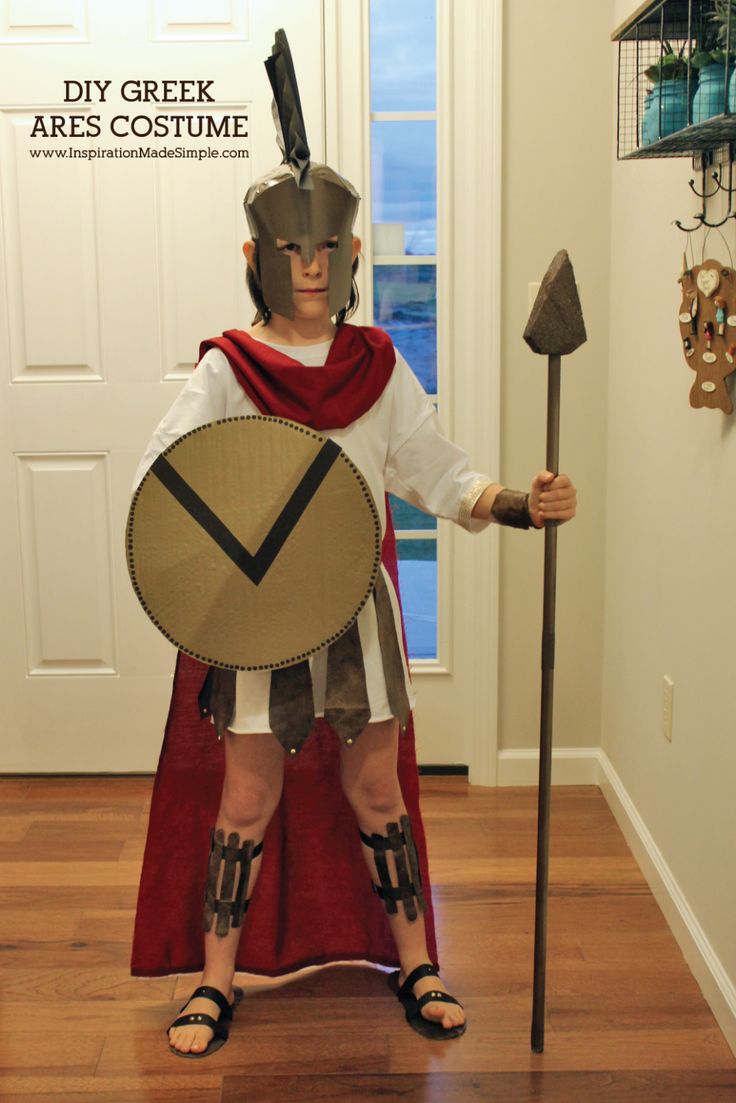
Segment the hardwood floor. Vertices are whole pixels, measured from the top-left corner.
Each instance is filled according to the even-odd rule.
[[[411,1031],[381,972],[365,966],[331,966],[286,983],[253,978],[225,1049],[207,1060],[185,1062],[168,1054],[164,1030],[196,978],[133,979],[128,974],[130,942],[151,783],[149,778],[0,778],[0,938],[3,964],[0,1012],[0,1099],[17,1103],[344,1103],[351,1099],[433,1103],[476,1101],[570,1103],[712,1103],[736,1099],[736,1064],[601,794],[595,786],[553,789],[545,1053],[534,1056],[529,1047],[534,906],[536,790],[473,788],[464,778],[424,776],[421,783],[436,906],[443,979],[468,1010],[469,1031],[459,1040],[431,1044]]]

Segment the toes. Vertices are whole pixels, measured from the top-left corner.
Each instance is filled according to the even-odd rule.
[[[171,1047],[181,1053],[194,1052],[200,1052],[206,1049],[209,1039],[208,1033],[203,1031],[202,1028],[197,1028],[192,1031],[191,1028],[176,1028],[170,1032],[169,1043]]]
[[[461,1008],[453,1006],[452,1010],[448,1010],[448,1005],[443,1002],[431,1001],[422,1008],[422,1012],[430,1021],[439,1022],[446,1030],[464,1024],[464,1014]]]

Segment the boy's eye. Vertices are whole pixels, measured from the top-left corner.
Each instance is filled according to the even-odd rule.
[[[282,253],[293,254],[300,255],[301,249],[298,244],[292,242],[288,242],[282,245],[277,246],[277,250]]]
[[[339,244],[337,240],[328,240],[324,241],[320,247],[328,251],[333,251],[337,249]]]

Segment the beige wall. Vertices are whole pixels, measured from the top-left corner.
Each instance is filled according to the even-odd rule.
[[[681,902],[702,932],[699,953],[720,976],[721,994],[736,1008],[736,853],[735,592],[736,538],[736,419],[716,411],[690,409],[688,398],[692,375],[683,359],[678,330],[679,276],[685,239],[671,224],[676,217],[688,221],[698,206],[686,185],[693,174],[689,158],[615,161],[616,48],[608,36],[635,8],[634,0],[565,0],[552,6],[540,0],[513,0],[504,6],[504,125],[503,480],[521,487],[540,463],[544,429],[544,363],[527,352],[519,339],[528,312],[526,284],[539,278],[558,247],[568,248],[580,285],[590,342],[563,364],[562,467],[572,473],[580,489],[580,517],[560,534],[555,747],[601,746],[685,900]],[[500,740],[503,749],[535,746],[539,675],[529,678],[529,651],[538,654],[542,544],[531,534],[502,533],[502,580]],[[675,681],[673,743],[662,735],[662,682],[665,673]],[[727,249],[714,230],[705,255],[727,263]],[[729,224],[727,241],[736,257],[736,228]]]
[[[612,163],[611,328],[608,410],[608,474],[602,744],[733,984],[736,980],[736,797],[736,729],[734,709],[736,610],[734,567],[736,563],[736,420],[717,411],[691,409],[687,398],[693,377],[683,358],[676,319],[684,237],[671,223],[676,217],[689,224],[697,205],[687,186],[693,174],[689,159]],[[662,680],[667,673],[675,682],[673,739],[670,745],[661,734]],[[726,246],[715,230],[708,239],[706,256],[728,263]],[[627,18],[629,4],[616,0],[612,26]],[[730,250],[736,255],[734,222],[726,230]],[[696,240],[696,262],[701,260],[701,235]]]
[[[614,117],[610,79],[613,49],[608,40],[611,28],[609,4],[584,0],[513,0],[504,4],[503,162],[502,449],[500,479],[511,487],[527,488],[534,474],[545,466],[547,360],[531,353],[521,338],[529,313],[528,284],[539,281],[557,250],[566,248],[575,267],[589,342],[563,362],[560,466],[574,477],[579,492],[580,516],[558,534],[558,569],[555,746],[594,747],[600,739],[605,492],[606,390],[609,328],[610,156]],[[543,553],[543,535],[505,530],[501,535],[499,749],[528,748],[538,744]]]

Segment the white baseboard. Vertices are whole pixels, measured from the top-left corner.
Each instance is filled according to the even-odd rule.
[[[688,964],[732,1051],[736,1054],[736,987],[724,968],[667,863],[608,757],[600,747],[553,749],[552,782],[556,785],[573,785],[594,784],[599,786]],[[498,757],[498,786],[536,785],[538,781],[538,749],[501,751]]]
[[[599,762],[600,748],[591,747],[587,748],[565,748],[553,749],[552,766],[552,783],[556,785],[599,785],[601,779]],[[497,781],[498,786],[525,786],[538,784],[539,764],[539,753],[537,749],[499,751]]]

